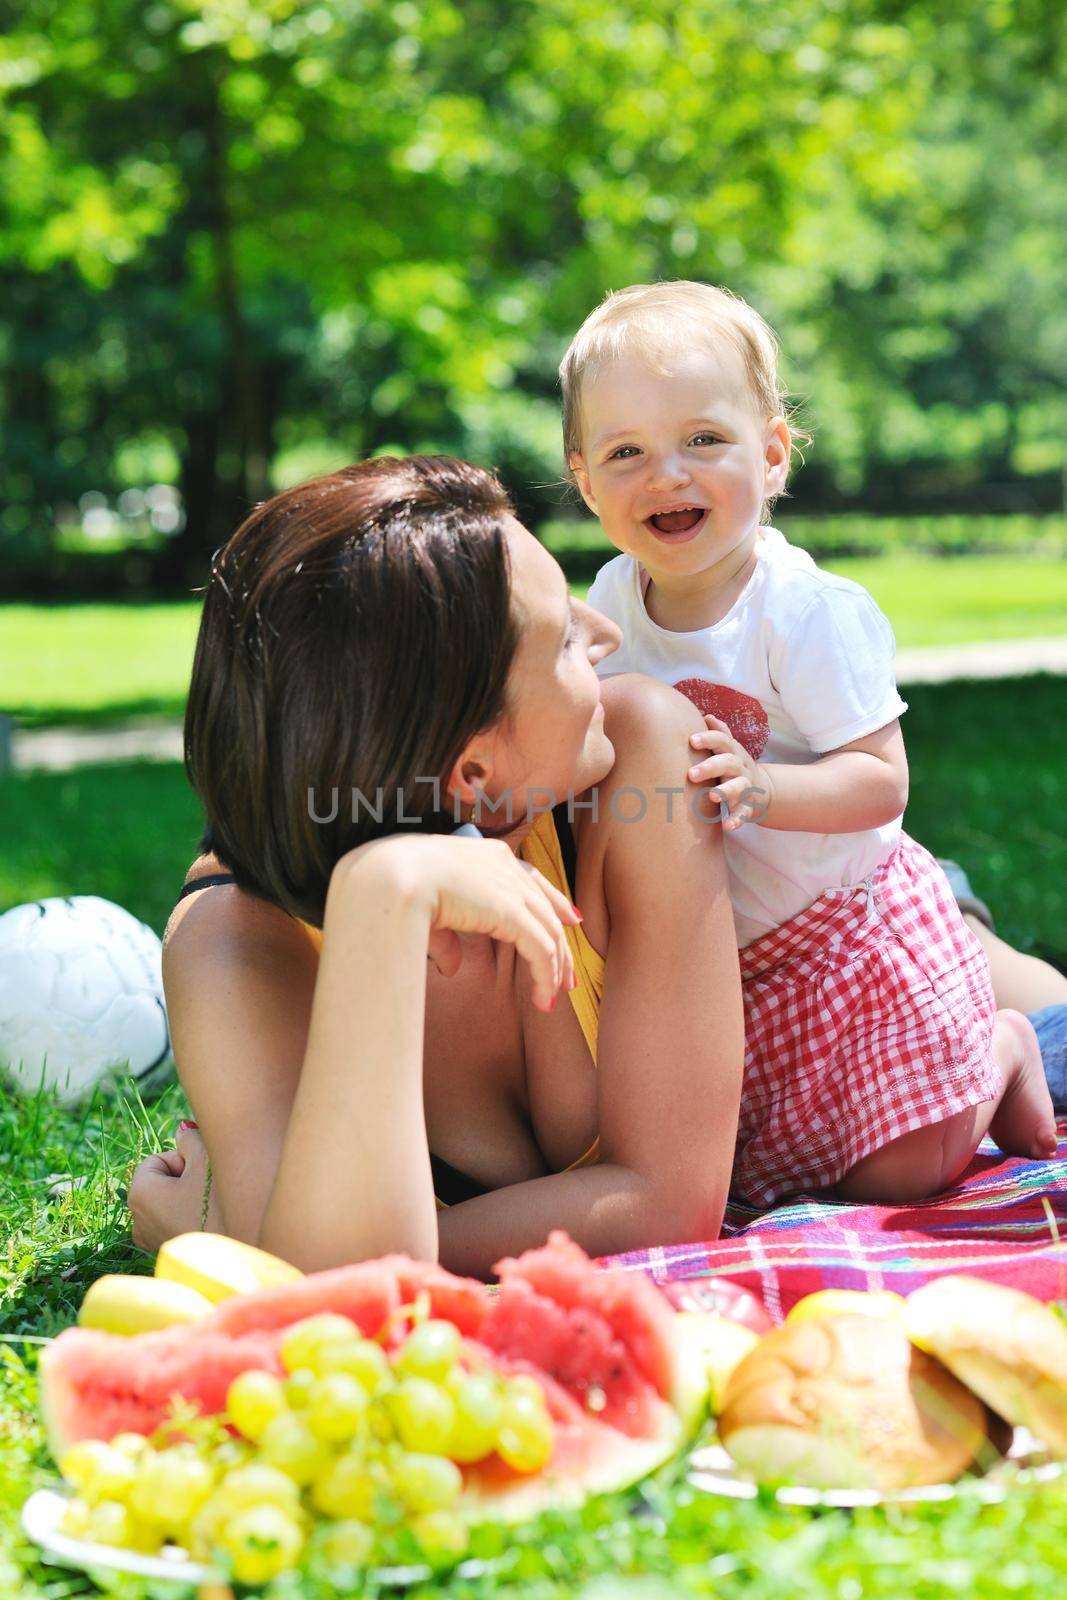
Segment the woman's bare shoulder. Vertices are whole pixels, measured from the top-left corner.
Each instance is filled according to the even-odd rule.
[[[670,685],[640,673],[629,672],[602,679],[602,693],[605,709],[605,730],[616,747],[617,762],[606,781],[612,781],[620,762],[628,763],[644,751],[662,746],[665,740],[673,741],[678,731],[683,733],[683,754],[687,732],[704,730],[703,720],[691,701]]]
[[[607,858],[624,846],[624,856],[647,854],[649,867],[654,867],[662,853],[686,849],[683,835],[693,835],[692,788],[685,780],[692,758],[687,738],[703,729],[703,721],[695,707],[673,687],[640,674],[624,673],[602,680],[606,734],[615,747],[616,760],[608,774],[574,806],[574,827],[579,866],[577,890],[589,937],[597,949],[606,950],[611,922],[607,882]],[[705,839],[708,830],[701,826],[697,831]]]
[[[279,907],[232,884],[215,884],[185,895],[173,909],[164,934],[164,967],[171,978],[190,966],[199,969],[239,962],[273,963],[280,957],[318,952],[319,932],[289,915]],[[184,886],[227,872],[215,856],[206,855],[191,863]]]
[[[590,791],[584,807],[576,806],[580,850],[586,841],[595,850],[594,834],[604,835],[638,815],[672,817],[676,808],[689,802],[685,777],[693,758],[688,742],[689,735],[704,730],[703,720],[694,706],[673,687],[640,674],[626,673],[603,679],[602,694],[605,710],[605,731],[614,746],[616,759],[611,769],[595,788],[595,804],[590,804],[594,791]]]

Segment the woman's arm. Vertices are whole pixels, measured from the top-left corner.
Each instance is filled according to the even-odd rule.
[[[310,1269],[401,1250],[433,1260],[437,1243],[422,1104],[421,1065],[428,917],[385,897],[349,869],[334,874],[322,941],[305,925],[235,889],[208,891],[168,933],[164,972],[175,1052],[212,1168],[213,1226]],[[170,1233],[200,1226],[202,1167],[155,1158],[137,1171],[129,1192],[137,1242],[154,1249]],[[194,1137],[185,1144],[196,1155]]]
[[[550,1227],[564,1227],[593,1255],[717,1236],[725,1206],[736,1138],[743,1058],[743,1020],[735,932],[727,889],[720,827],[694,818],[686,785],[687,737],[702,724],[694,708],[671,688],[626,674],[604,682],[606,730],[616,747],[617,763],[599,790],[599,822],[583,827],[582,847],[600,867],[610,924],[597,1063],[601,1162],[595,1166],[531,1180],[455,1206],[439,1217],[442,1262],[455,1271],[485,1275],[498,1257],[543,1241]],[[644,821],[625,822],[640,806],[635,790],[648,802]]]
[[[518,861],[504,843],[412,837],[381,841],[351,853],[333,873],[319,952],[317,936],[284,914],[233,889],[217,890],[183,907],[168,932],[165,978],[176,1056],[212,1162],[219,1205],[217,1226],[311,1269],[399,1250],[433,1259],[438,1248],[422,1098],[422,1064],[427,954],[445,972],[459,964],[458,933],[481,933],[512,943],[529,968],[537,1004],[546,1010],[573,970],[561,923],[574,919],[568,901]],[[137,1240],[147,1248],[195,1223],[186,1179],[145,1163],[130,1188]],[[168,1231],[166,1220],[172,1185],[181,1215]]]
[[[175,908],[164,942],[163,971],[171,1036],[181,1081],[199,1126],[199,1135],[178,1130],[177,1151],[146,1159],[132,1176],[129,1197],[135,1243],[152,1251],[168,1236],[200,1227],[209,1157],[211,1165],[209,1228],[251,1243],[256,1242],[283,1143],[305,1049],[318,960],[318,935],[276,908],[233,887],[209,889]]]
[[[436,1212],[425,1128],[422,1076],[426,989],[426,956],[431,924],[429,904],[412,883],[379,870],[389,855],[370,848],[343,860],[332,875],[324,919],[322,948],[304,1060],[281,1153],[259,1234],[260,1246],[309,1270],[401,1251],[423,1260],[437,1260]]]
[[[514,944],[519,958],[528,964],[536,1003],[548,1011],[574,970],[560,919],[575,920],[568,899],[520,862],[505,843],[478,839],[396,836],[353,850],[333,871],[323,923],[322,949],[306,1050],[281,1157],[260,1231],[260,1245],[310,1270],[401,1250],[418,1259],[438,1259],[437,1216],[426,1135],[423,1080],[427,952],[444,971],[459,962],[456,934],[480,934]]]

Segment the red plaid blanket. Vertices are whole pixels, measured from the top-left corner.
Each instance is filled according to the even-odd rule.
[[[1061,1123],[1059,1155],[1049,1163],[1007,1158],[986,1139],[958,1185],[929,1201],[898,1207],[862,1206],[801,1197],[763,1214],[731,1203],[720,1240],[704,1244],[663,1247],[606,1258],[605,1264],[648,1273],[656,1281],[703,1277],[723,1278],[754,1292],[779,1321],[799,1298],[820,1289],[893,1289],[905,1295],[936,1276],[963,1272],[1018,1287],[1043,1300],[1067,1300],[1067,1124]]]

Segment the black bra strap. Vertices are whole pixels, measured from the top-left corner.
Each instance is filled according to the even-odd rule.
[[[180,891],[178,897],[179,901],[192,893],[204,888],[221,885],[232,884],[236,882],[234,874],[208,874],[185,884]]]

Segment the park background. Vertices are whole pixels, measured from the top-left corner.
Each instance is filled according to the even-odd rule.
[[[580,593],[610,551],[563,483],[555,368],[571,333],[607,290],[637,281],[687,276],[724,284],[752,301],[782,334],[785,377],[812,443],[775,518],[789,536],[873,590],[907,651],[976,646],[988,669],[1014,640],[1012,675],[970,681],[942,665],[906,684],[911,831],[937,853],[961,859],[1012,941],[1063,958],[1067,952],[1067,696],[1061,676],[1026,671],[1037,640],[1067,652],[1067,25],[1061,0],[791,0],[24,0],[0,4],[0,406],[0,712],[14,719],[13,769],[0,774],[0,909],[49,894],[103,893],[161,929],[194,849],[200,817],[174,752],[209,553],[265,494],[375,451],[447,450],[495,466]],[[640,1559],[570,1524],[538,1578],[545,1594],[574,1593],[581,1572],[680,1562],[707,1547],[721,1555],[715,1592],[781,1596],[787,1573],[813,1595],[1056,1592],[1067,1556],[1034,1528],[1033,1504],[890,1525],[825,1519],[800,1525],[765,1511],[692,1511],[675,1500],[659,1545],[648,1535]],[[69,1319],[89,1278],[132,1262],[121,1183],[129,1161],[170,1136],[184,1103],[175,1087],[153,1103],[96,1101],[73,1118],[46,1099],[0,1101],[0,1154],[5,1170],[0,1326],[45,1335]],[[17,1501],[46,1468],[33,1410],[32,1347],[0,1344],[0,1428],[11,1447],[0,1550],[5,1595],[80,1593],[34,1563],[13,1530]],[[48,1187],[57,1170],[82,1187]]]

